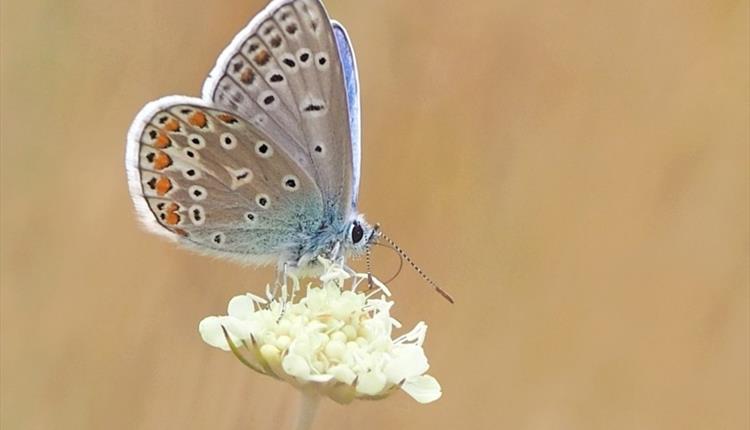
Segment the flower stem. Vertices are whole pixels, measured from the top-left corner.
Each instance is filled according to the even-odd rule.
[[[320,399],[319,395],[312,390],[300,390],[301,394],[299,413],[296,428],[296,430],[308,430],[312,428],[312,424],[315,417]]]

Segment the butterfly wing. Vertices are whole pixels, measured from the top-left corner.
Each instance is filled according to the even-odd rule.
[[[360,97],[359,90],[359,82],[356,61],[352,45],[344,27],[338,22],[333,19],[332,26],[340,58],[345,83],[352,154],[351,176],[350,181],[353,187],[350,205],[352,211],[356,211],[360,179],[361,151]]]
[[[131,194],[142,220],[155,232],[177,240],[185,245],[208,253],[256,263],[272,262],[291,254],[319,227],[323,214],[322,196],[312,177],[295,162],[285,150],[266,134],[235,113],[216,108],[210,103],[199,99],[173,96],[155,101],[144,107],[131,127],[128,144],[127,164]]]
[[[203,98],[226,110],[236,113],[265,133],[287,151],[296,163],[313,178],[321,190],[325,204],[325,215],[334,225],[343,226],[355,211],[359,172],[359,110],[356,68],[352,51],[342,27],[331,22],[322,4],[316,0],[274,0],[242,30],[220,56],[203,89]]]

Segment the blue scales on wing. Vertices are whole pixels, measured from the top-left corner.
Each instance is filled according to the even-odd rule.
[[[137,160],[140,191],[146,203],[142,215],[155,221],[165,232],[169,232],[183,244],[211,253],[232,256],[256,262],[273,262],[283,255],[293,253],[318,230],[323,214],[322,196],[313,179],[290,158],[286,151],[261,131],[236,114],[209,107],[197,102],[187,103],[177,100],[166,99],[155,102],[159,106],[151,109],[154,113],[143,119],[138,148]]]

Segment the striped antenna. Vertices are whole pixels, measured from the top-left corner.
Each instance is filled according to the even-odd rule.
[[[381,230],[378,230],[378,236],[383,238],[397,253],[409,263],[412,267],[435,291],[452,304],[455,303],[451,295],[441,288],[429,277],[424,273],[420,267],[415,264],[404,250],[403,250]],[[379,226],[376,226],[377,229]]]
[[[369,243],[366,249],[366,266],[367,270],[368,286],[368,290],[370,290],[374,288],[374,284],[372,279],[371,260],[371,249]]]

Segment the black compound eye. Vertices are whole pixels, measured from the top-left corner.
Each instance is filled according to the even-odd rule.
[[[362,239],[364,235],[364,231],[362,227],[359,223],[355,223],[352,229],[351,234],[352,243],[355,244],[359,243]]]

